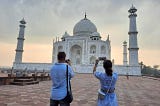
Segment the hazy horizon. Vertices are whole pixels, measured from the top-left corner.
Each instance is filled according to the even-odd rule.
[[[52,48],[53,40],[57,37],[61,38],[66,30],[70,35],[73,35],[72,31],[75,24],[84,18],[84,13],[87,12],[87,18],[93,22],[96,26],[98,31],[101,35],[103,40],[107,39],[108,34],[110,35],[111,45],[111,58],[115,60],[115,64],[123,64],[123,41],[126,40],[128,45],[129,34],[128,36],[129,26],[128,10],[132,4],[137,8],[137,25],[138,35],[137,35],[139,51],[139,62],[143,61],[144,64],[152,66],[155,65],[160,65],[160,44],[159,40],[160,28],[160,24],[158,24],[160,14],[158,14],[160,9],[160,1],[150,0],[143,0],[139,1],[133,0],[124,0],[120,1],[114,0],[103,0],[99,1],[95,0],[49,0],[46,1],[42,0],[1,0],[0,3],[0,24],[0,59],[0,66],[12,66],[15,56],[15,51],[17,44],[17,39],[19,31],[19,21],[24,17],[25,21],[27,22],[25,30],[25,36],[23,58],[23,62],[44,62],[51,63],[52,55]]]

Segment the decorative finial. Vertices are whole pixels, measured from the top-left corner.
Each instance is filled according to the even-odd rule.
[[[67,31],[65,31],[65,36],[67,33]]]
[[[132,3],[132,9],[134,7]]]
[[[86,11],[85,13],[85,20],[87,18]]]

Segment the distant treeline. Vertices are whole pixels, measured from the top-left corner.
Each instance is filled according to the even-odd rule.
[[[141,70],[142,75],[144,75],[156,77],[160,78],[160,69],[159,69],[149,66],[144,65],[142,68],[142,72]]]

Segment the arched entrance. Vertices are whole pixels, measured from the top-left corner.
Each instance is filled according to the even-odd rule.
[[[95,56],[91,56],[93,57],[90,57],[90,64],[95,64],[96,57]]]
[[[82,49],[79,45],[75,45],[71,47],[70,52],[70,57],[72,64],[81,64],[82,60]]]

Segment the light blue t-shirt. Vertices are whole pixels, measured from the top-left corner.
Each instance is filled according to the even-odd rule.
[[[67,92],[67,87],[66,89],[67,85],[66,82],[66,78],[67,64],[65,63],[55,63],[52,67],[50,73],[51,78],[52,82],[51,93],[51,99],[54,100],[60,100],[64,98],[66,96]],[[74,75],[74,73],[71,67],[68,65],[68,78],[71,79]]]
[[[105,72],[95,72],[94,74],[96,78],[98,78],[100,81],[101,89],[105,89],[103,90],[108,89],[114,89],[116,84],[116,82],[118,78],[118,74],[117,73],[113,73],[113,75],[111,76],[107,76]],[[111,80],[112,80],[112,81],[111,82]]]

